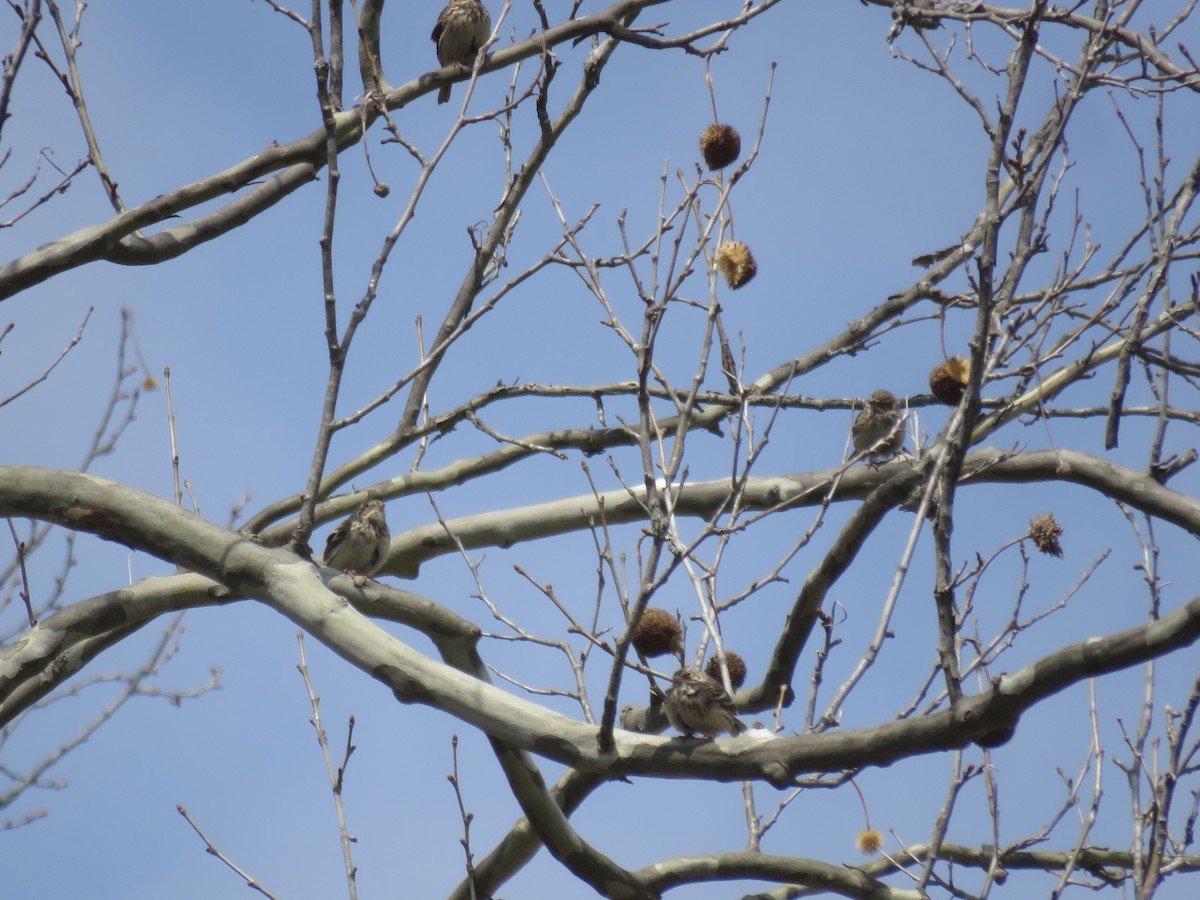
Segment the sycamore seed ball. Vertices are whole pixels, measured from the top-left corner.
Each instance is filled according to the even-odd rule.
[[[634,633],[632,641],[636,649],[646,657],[654,657],[672,653],[679,655],[682,651],[682,630],[676,618],[664,610],[656,608],[647,608],[644,613]]]
[[[737,653],[730,651],[726,651],[725,656],[732,687],[736,690],[744,684],[747,672],[746,665],[742,657]],[[720,683],[723,683],[718,657],[714,656],[708,662],[705,670],[708,675]]]
[[[1063,534],[1063,528],[1057,521],[1052,513],[1046,513],[1035,517],[1031,520],[1029,534],[1038,550],[1045,554],[1061,558],[1064,554],[1058,538]]]
[[[856,841],[857,849],[862,853],[868,855],[872,855],[880,851],[883,845],[883,837],[877,830],[869,828],[857,834]]]
[[[717,267],[720,272],[732,289],[740,288],[753,279],[757,272],[757,265],[747,245],[741,242],[730,241],[723,244],[718,248],[715,259]]]
[[[950,406],[957,406],[961,400],[969,379],[970,369],[969,361],[961,356],[956,356],[936,366],[929,375],[929,384],[932,392],[939,401]]]
[[[740,153],[741,145],[740,135],[731,125],[720,123],[707,126],[700,139],[700,151],[710,171],[714,171],[722,169],[736,161]]]

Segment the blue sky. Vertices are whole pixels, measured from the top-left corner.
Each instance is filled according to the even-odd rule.
[[[936,78],[887,53],[888,10],[840,0],[793,1],[743,30],[711,65],[720,116],[753,143],[773,62],[777,64],[761,157],[734,194],[736,231],[760,261],[756,281],[723,299],[727,330],[745,336],[747,380],[822,341],[919,276],[910,259],[958,240],[980,208],[986,143],[973,114]],[[329,897],[343,890],[337,830],[297,663],[295,628],[259,604],[195,611],[160,687],[186,691],[219,666],[223,689],[180,707],[139,699],[53,771],[70,789],[32,793],[5,817],[44,807],[50,816],[0,839],[6,887],[14,897],[210,898],[244,891],[174,811],[182,803],[220,847],[281,897]],[[230,235],[158,267],[90,265],[48,281],[0,305],[0,324],[15,323],[0,356],[0,397],[39,373],[95,307],[83,341],[41,387],[0,411],[0,462],[76,467],[111,385],[120,308],[131,308],[150,373],[170,367],[181,465],[206,517],[219,522],[247,490],[251,511],[303,488],[326,375],[318,246],[326,185],[321,179]],[[307,34],[260,3],[128,1],[86,10],[80,59],[91,112],[110,166],[131,206],[310,132],[318,123]],[[442,896],[462,875],[461,827],[449,783],[451,734],[460,735],[460,774],[477,856],[484,855],[519,815],[482,735],[425,707],[398,707],[387,692],[310,639],[306,648],[332,746],[340,751],[347,716],[357,721],[346,799],[362,896]],[[712,116],[701,60],[625,46],[618,51],[585,113],[544,170],[569,222],[603,202],[584,238],[597,256],[619,252],[618,215],[638,242],[653,232],[664,171],[671,203],[697,163],[696,136]],[[1010,550],[975,598],[1001,621],[1024,577],[1031,608],[1051,607],[1108,547],[1114,551],[1069,607],[1003,658],[1008,672],[1057,644],[1142,623],[1146,607],[1129,526],[1110,502],[1077,489],[1007,486],[964,491],[954,534],[963,561],[1024,533],[1030,516],[1053,508],[1066,528],[1064,561],[1035,557],[1024,574]],[[472,127],[450,152],[384,275],[374,310],[355,343],[339,411],[358,409],[417,361],[416,316],[429,338],[470,257],[465,227],[489,219],[504,177],[494,123]],[[553,270],[513,295],[457,346],[430,391],[434,410],[447,409],[501,382],[596,384],[633,378],[634,365],[575,276]],[[633,782],[600,788],[575,818],[584,837],[631,868],[679,853],[740,849],[745,839],[739,786]],[[1087,691],[1079,686],[1024,719],[1017,740],[995,752],[1007,840],[1039,829],[1063,796],[1055,765],[1074,775],[1088,751]],[[375,127],[367,140],[377,174],[393,188],[387,200],[373,196],[359,146],[344,154],[336,256],[341,321],[363,293],[371,263],[406,201],[417,167]],[[520,564],[575,609],[590,611],[596,589],[593,538],[582,534],[481,554],[487,593],[531,629],[563,635],[562,619],[512,567]],[[1107,248],[1121,243],[1140,207],[1132,154],[1107,98],[1093,97],[1071,142],[1082,215]],[[927,544],[903,596],[888,653],[844,712],[847,727],[885,722],[913,695],[930,660],[934,632]],[[3,138],[14,154],[0,174],[5,195],[48,146],[63,167],[86,153],[69,103],[41,63],[26,62]],[[925,321],[864,354],[830,363],[793,388],[810,397],[862,397],[877,387],[918,394],[939,351],[937,324]],[[847,616],[825,682],[836,686],[859,659],[912,523],[901,515],[874,534],[858,569],[831,594]],[[914,759],[860,777],[875,827],[924,843],[945,795],[949,758]],[[764,849],[854,864],[862,813],[852,791],[806,793],[764,842]],[[589,492],[577,455],[564,462],[544,457],[434,499],[446,517],[507,508]],[[162,390],[146,394],[117,454],[99,461],[95,473],[167,497],[173,488]],[[825,469],[840,460],[852,414],[844,411],[783,417],[760,464],[763,475]],[[726,619],[726,645],[762,661],[805,573],[850,510],[834,509],[816,542],[744,614]],[[4,260],[111,214],[99,186],[85,173],[66,195],[0,236]],[[428,34],[441,3],[393,4],[384,17],[385,72],[398,85],[434,66]],[[106,701],[103,687],[33,717],[0,748],[0,762],[20,769],[54,748]],[[80,599],[171,568],[143,554],[81,538],[67,596]],[[761,575],[812,521],[802,509],[735,541],[721,580],[729,594]],[[521,401],[488,409],[487,424],[511,435],[595,422],[591,400]],[[493,629],[461,558],[431,560],[410,587]],[[540,184],[530,192],[503,278],[516,277],[558,239],[552,206]],[[559,655],[505,642],[484,642],[487,661],[538,686],[560,685],[569,675]],[[443,108],[429,94],[394,114],[406,137],[431,153],[452,123],[464,88]],[[1100,712],[1112,759],[1123,757],[1115,720],[1137,721],[1142,678],[1131,671],[1104,685]],[[583,896],[579,885],[542,853],[502,896]],[[694,364],[700,315],[679,312],[659,359],[682,382]],[[334,441],[331,468],[392,431],[400,408],[395,401]],[[1168,603],[1188,600],[1187,538],[1160,524]],[[1129,827],[1120,772],[1104,762],[1109,811],[1094,843],[1125,846]],[[727,474],[730,442],[702,433],[689,438],[692,480]],[[736,13],[738,2],[697,1],[651,8],[641,21],[701,22]],[[492,446],[466,426],[431,446],[421,468],[433,469]],[[966,844],[991,840],[978,783],[966,792],[951,838]],[[159,636],[157,625],[91,666],[98,673],[136,666]],[[1188,166],[1200,118],[1172,100],[1167,134]],[[1053,425],[1058,443],[1102,453],[1102,419]],[[413,495],[388,504],[393,533],[434,520],[429,499]],[[616,310],[636,325],[641,309],[628,280],[610,272],[607,281]],[[1148,424],[1129,424],[1114,458],[1141,468]],[[586,46],[559,49],[558,100],[577,79]],[[62,562],[54,547],[31,561],[33,590],[44,594]],[[964,63],[960,39],[956,59],[990,109],[1003,83]],[[1167,691],[1194,678],[1194,663],[1179,653],[1158,670]],[[995,443],[1047,446],[1045,429],[1011,427]],[[507,75],[482,80],[472,110],[501,99]],[[500,43],[533,27],[533,10],[519,4]],[[517,158],[532,141],[532,108],[518,112]],[[408,455],[367,474],[358,486],[406,472]],[[681,579],[662,604],[693,612],[689,586]],[[1021,109],[1035,128],[1049,97],[1042,88]],[[1152,101],[1119,101],[1132,120],[1150,121]],[[952,352],[972,325],[965,313],[947,327]],[[1107,395],[1108,374],[1063,401]],[[618,486],[606,462],[587,462],[606,490]],[[945,411],[921,410],[920,427],[936,435]],[[685,890],[686,897],[729,896],[737,887]],[[1171,485],[1190,494],[1200,488],[1190,470]],[[1168,445],[1182,451],[1195,436],[1177,427]],[[608,669],[597,659],[588,670],[596,692]],[[633,555],[637,529],[622,529],[620,548]],[[637,477],[637,458],[617,452],[624,473]],[[785,726],[800,727],[803,702],[785,713]],[[780,795],[758,786],[761,815]],[[916,36],[903,34],[897,45],[917,53]],[[808,651],[796,687],[807,691]],[[616,625],[612,595],[601,619]],[[1158,896],[1185,896],[1177,881]],[[577,705],[546,701],[575,717]],[[1005,55],[982,39],[995,64]]]

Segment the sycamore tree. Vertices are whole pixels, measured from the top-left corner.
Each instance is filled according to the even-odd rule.
[[[1193,896],[1197,815],[1200,597],[1193,595],[1197,482],[1200,128],[1194,2],[1031,3],[664,0],[490,2],[490,38],[477,54],[440,68],[429,35],[442,3],[98,3],[9,0],[1,98],[0,509],[10,550],[0,585],[0,782],[6,886],[22,896],[221,896],[247,885],[268,896],[696,896],[800,897]],[[679,734],[664,712],[674,671],[704,668],[749,728],[738,735]],[[380,565],[323,566],[327,535],[369,500],[382,501],[391,530]]]

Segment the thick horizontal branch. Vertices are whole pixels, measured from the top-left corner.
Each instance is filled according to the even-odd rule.
[[[1022,713],[1048,697],[1084,680],[1130,667],[1187,647],[1200,638],[1200,597],[1156,621],[1109,636],[1090,638],[1052,653],[1013,674],[996,679],[990,692],[963,698],[956,708],[919,717],[888,722],[874,727],[755,741],[745,738],[703,742],[675,739],[657,743],[650,741],[624,752],[614,769],[621,774],[669,777],[703,777],[715,780],[761,779],[780,787],[788,786],[799,774],[888,765],[909,757],[961,748],[975,742],[989,746],[1007,741]]]
[[[1007,870],[1036,870],[1052,872],[1064,871],[1068,866],[1093,872],[1107,870],[1110,876],[1117,870],[1132,874],[1135,864],[1133,854],[1128,851],[1097,847],[1086,847],[1077,849],[1059,850],[1000,852],[998,862]],[[989,845],[978,849],[956,844],[943,843],[937,848],[939,858],[963,865],[971,865],[986,870],[991,865],[992,849]],[[1200,872],[1200,855],[1173,856],[1165,865],[1172,872]],[[905,855],[918,860],[928,859],[931,848],[927,845],[918,845],[907,849]],[[890,864],[880,860],[879,869],[890,868]]]
[[[862,868],[831,864],[818,860],[745,851],[734,853],[714,853],[691,857],[682,857],[653,864],[637,873],[647,884],[660,891],[685,884],[740,879],[755,879],[791,883],[813,890],[859,900],[923,900],[928,896],[921,891],[891,887],[867,874]]]
[[[0,468],[0,514],[44,519],[154,553],[213,577],[234,592],[243,592],[278,611],[351,663],[388,687],[400,702],[425,704],[442,710],[511,745],[576,768],[610,777],[638,775],[709,778],[719,780],[761,779],[783,787],[801,773],[890,764],[907,757],[1003,739],[1025,710],[1047,697],[1085,679],[1138,664],[1192,644],[1200,635],[1200,598],[1154,622],[1113,635],[1092,638],[1051,653],[1014,674],[998,679],[987,693],[965,698],[955,709],[860,729],[775,738],[756,731],[742,738],[711,741],[641,736],[619,730],[613,750],[597,750],[597,728],[552,712],[420,654],[373,623],[322,584],[317,568],[287,551],[265,548],[146,493],[89,476],[23,467]],[[1088,476],[1098,483],[1113,485],[1125,480],[1118,467],[1096,467]],[[1171,492],[1154,484],[1140,497],[1144,505],[1163,506]],[[36,628],[5,651],[6,662],[13,648],[40,639]],[[0,679],[7,673],[6,663],[0,663]],[[1063,454],[1045,454],[1061,461]]]
[[[80,672],[93,658],[164,614],[245,600],[211,579],[190,572],[170,576],[143,579],[127,587],[74,603],[39,622],[35,629],[0,650],[0,726]],[[478,626],[425,597],[374,582],[358,585],[353,577],[338,574],[329,579],[329,586],[367,617],[409,626],[430,638],[448,663],[471,673],[486,672],[476,650],[481,633]]]
[[[611,525],[641,522],[645,517],[645,489],[638,487],[456,518],[411,529],[394,537],[385,573],[415,578],[424,562],[448,553],[458,553],[459,542],[467,549],[501,547],[587,529],[602,520]],[[1165,487],[1146,474],[1080,451],[1006,451],[986,446],[967,454],[961,479],[964,484],[1009,483],[1060,481],[1086,486],[1148,514],[1166,520],[1200,538],[1200,504],[1193,498]],[[824,502],[834,482],[836,470],[748,478],[738,497],[742,509],[757,511],[817,506]],[[727,480],[686,484],[678,490],[674,511],[678,515],[709,519],[728,502],[731,486]],[[857,465],[844,473],[832,493],[832,501],[861,500],[900,469],[914,466],[914,462],[901,460],[876,469]],[[421,481],[420,472],[395,479],[389,496],[402,496],[413,492],[412,480]]]
[[[268,209],[302,185],[314,180],[327,161],[326,132],[324,126],[286,145],[274,144],[248,159],[204,179],[169,192],[113,218],[48,243],[0,267],[0,301],[67,270],[101,259],[125,265],[148,265],[170,259],[230,231]],[[542,54],[544,48],[621,28],[620,21],[644,8],[662,3],[667,0],[623,0],[596,14],[575,19],[491,54],[481,69],[485,73],[505,69],[519,61]],[[334,117],[338,153],[356,144],[380,115],[377,96]],[[443,83],[468,77],[453,66],[434,79],[424,75],[388,92],[381,102],[393,111]],[[166,222],[199,205],[250,187],[248,194],[207,215],[149,237],[137,233]]]
[[[227,590],[211,580],[191,573],[164,578],[145,579],[127,587],[77,602],[40,621],[36,627],[0,650],[0,725],[7,724],[17,715],[73,677],[97,656],[163,614],[228,602],[233,599]]]

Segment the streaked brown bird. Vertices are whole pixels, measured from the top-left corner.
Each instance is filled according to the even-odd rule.
[[[457,63],[468,67],[472,65],[480,49],[489,39],[491,28],[490,14],[479,0],[451,0],[439,15],[430,38],[435,43],[439,65],[445,66]],[[451,85],[446,84],[439,91],[437,102],[442,105],[450,100]]]
[[[725,732],[737,736],[748,728],[739,718],[732,699],[721,684],[698,669],[689,667],[678,670],[673,677],[671,686],[666,693],[663,708],[668,719],[675,728],[687,736],[700,732],[711,738]]]
[[[366,500],[328,536],[324,556],[324,565],[362,576],[373,576],[385,563],[390,543],[390,534],[381,500]]]
[[[899,453],[904,446],[905,436],[899,402],[891,392],[880,388],[872,393],[852,425],[852,437],[855,455],[866,452],[868,460],[872,465],[881,459],[887,459]]]

